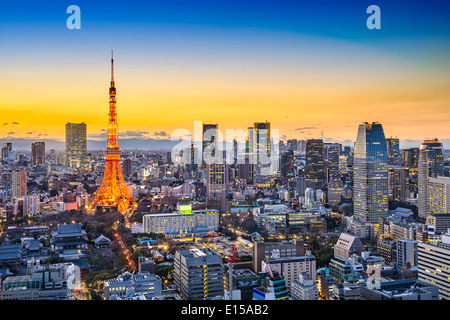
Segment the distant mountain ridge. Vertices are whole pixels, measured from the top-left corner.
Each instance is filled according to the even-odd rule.
[[[119,145],[121,149],[147,149],[170,150],[179,142],[173,142],[168,139],[135,138],[123,138],[119,140]],[[50,139],[37,139],[15,138],[11,138],[7,139],[0,139],[0,143],[11,142],[13,151],[31,151],[31,143],[38,141],[45,141],[45,146],[47,151],[53,149],[63,151],[65,150],[65,141]],[[102,150],[106,148],[106,140],[93,140],[87,139],[87,150]]]

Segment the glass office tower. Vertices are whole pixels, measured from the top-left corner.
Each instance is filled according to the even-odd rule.
[[[354,154],[354,215],[370,223],[378,224],[380,219],[388,215],[388,210],[389,206],[388,199],[388,161],[386,141],[382,125],[375,122],[371,124],[367,123],[363,123],[359,125]]]

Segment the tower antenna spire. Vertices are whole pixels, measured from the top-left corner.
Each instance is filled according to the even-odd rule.
[[[113,54],[113,50],[111,50],[111,80],[113,83],[114,79],[114,67],[113,62],[114,64]]]

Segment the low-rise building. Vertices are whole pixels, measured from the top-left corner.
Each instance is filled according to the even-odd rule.
[[[311,275],[311,278],[314,282],[316,279],[316,257],[310,254],[303,256],[297,256],[282,258],[267,258],[262,261],[262,270],[267,272],[270,268],[272,271],[276,271],[282,276],[283,276],[286,282],[286,287],[290,287],[292,281],[298,278],[301,273],[305,272]]]
[[[336,282],[341,284],[349,280],[356,280],[360,278],[361,274],[364,270],[364,266],[356,261],[355,257],[348,258],[336,257],[332,258],[329,264],[329,273],[336,281]]]
[[[77,260],[81,258],[85,255],[87,249],[87,245],[88,239],[85,231],[81,229],[81,224],[70,224],[66,225],[58,225],[56,231],[52,233],[52,237],[50,242],[51,246],[51,251],[58,255],[61,258],[67,260]]]
[[[352,234],[342,233],[334,246],[334,257],[348,258],[355,254],[359,255],[360,253],[364,251],[364,247],[360,239]]]
[[[140,272],[136,274],[130,274],[128,271],[116,278],[107,280],[104,281],[103,289],[105,300],[114,300],[118,298],[123,299],[133,299],[133,297],[144,296],[148,300],[152,299],[153,297],[162,295],[162,281],[160,277],[154,274],[147,272]]]
[[[290,295],[293,300],[317,300],[319,295],[318,289],[316,283],[309,276],[306,272],[302,272],[297,279],[291,282],[290,291]]]
[[[214,209],[208,209],[206,210],[199,210],[180,213],[175,212],[173,213],[149,214],[143,216],[143,228],[145,233],[161,233],[166,235],[167,237],[172,238],[183,236],[190,236],[203,235],[209,232],[218,230],[219,224],[219,211]]]
[[[47,266],[37,266],[32,270],[32,274],[21,276],[9,276],[3,281],[2,285],[1,300],[61,300],[74,299],[74,293],[77,286],[79,286],[79,274],[77,274],[77,268],[71,263],[65,263],[63,264],[55,264]]]
[[[387,281],[382,281],[370,286],[366,284],[361,285],[360,291],[361,295],[361,299],[366,300],[439,300],[439,288],[435,285],[415,279],[401,279],[403,280]]]

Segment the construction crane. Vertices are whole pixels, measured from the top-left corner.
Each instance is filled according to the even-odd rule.
[[[238,246],[234,245],[229,256],[228,255],[227,261],[228,263],[232,263],[239,262],[240,260],[238,254],[237,247]]]
[[[241,261],[240,260],[238,254],[237,246],[235,245],[234,245],[227,259],[228,266],[229,282],[229,290],[228,299],[231,300],[233,299],[234,284],[233,283],[233,276],[232,278],[233,273],[234,263]]]

